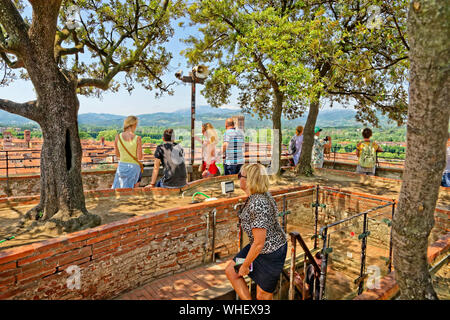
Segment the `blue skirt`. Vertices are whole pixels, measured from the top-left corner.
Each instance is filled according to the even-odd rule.
[[[253,262],[253,271],[249,273],[249,277],[263,290],[270,293],[274,292],[278,283],[281,273],[283,269],[287,253],[287,241],[285,244],[275,251],[271,253],[267,254],[260,254]],[[236,258],[246,258],[251,246],[250,244],[246,245],[233,259],[236,263]]]
[[[141,170],[139,165],[131,163],[119,162],[112,187],[112,189],[123,188],[133,188],[138,181],[140,176]]]

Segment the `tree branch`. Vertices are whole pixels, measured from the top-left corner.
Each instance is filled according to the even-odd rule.
[[[25,117],[32,120],[37,121],[38,119],[37,101],[31,101],[24,103],[16,103],[12,101],[3,99],[0,99],[0,109],[5,111]]]
[[[55,42],[55,38],[57,30],[57,21],[62,0],[29,0],[33,10],[33,15],[32,22],[28,36],[40,45],[36,49],[53,53]]]
[[[29,41],[29,38],[27,33],[29,28],[28,26],[22,18],[16,7],[11,0],[0,0],[0,23],[4,28],[8,35],[8,39],[3,39],[2,44],[3,50],[8,51],[11,53],[20,53],[26,50],[27,45]]]
[[[0,51],[0,57],[4,60],[6,64],[9,68],[14,69],[24,68],[25,66],[23,60],[19,59],[18,59],[15,61],[11,61],[7,55],[3,52]]]
[[[106,78],[102,79],[88,78],[85,78],[78,80],[77,88],[90,87],[95,87],[103,90],[107,90],[109,87],[109,85],[110,81],[107,81]]]
[[[350,70],[344,67],[337,64],[331,62],[331,64],[340,68],[347,72],[350,72],[355,74],[362,73],[368,71],[375,70],[375,71],[379,70],[383,70],[387,69],[392,66],[403,60],[408,59],[408,56],[403,56],[405,57],[398,58],[394,60],[390,63],[384,66],[378,67],[373,67],[360,70]]]

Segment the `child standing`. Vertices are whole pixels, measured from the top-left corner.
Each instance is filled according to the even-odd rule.
[[[370,140],[372,134],[372,130],[368,128],[365,128],[362,133],[364,140],[357,144],[356,154],[358,158],[358,163],[356,171],[358,173],[369,175],[375,175],[376,167],[376,152],[383,152],[383,149],[374,142]]]

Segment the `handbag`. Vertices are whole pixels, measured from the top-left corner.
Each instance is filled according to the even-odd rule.
[[[139,165],[141,170],[141,175],[144,171],[144,165],[134,156],[130,153],[123,143],[121,139],[120,134],[118,136],[120,142],[122,146],[125,150]]]

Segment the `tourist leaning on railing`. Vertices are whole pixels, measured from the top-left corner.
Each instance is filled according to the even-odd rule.
[[[251,295],[243,277],[247,275],[257,284],[257,300],[271,300],[282,272],[287,252],[287,242],[285,234],[277,219],[278,212],[276,202],[268,191],[269,187],[269,179],[264,166],[260,164],[245,164],[238,175],[241,189],[245,191],[249,198],[239,213],[240,224],[250,239],[250,243],[239,252],[228,264],[225,271],[228,278],[236,292],[242,300],[251,300]],[[244,259],[241,266],[236,265],[238,259]]]
[[[300,125],[301,126],[297,126],[295,134],[292,138],[289,145],[289,149],[288,151],[291,155],[292,153],[294,165],[297,165],[301,154],[303,142],[303,132],[304,128]]]
[[[215,129],[211,123],[206,123],[202,125],[202,132],[204,139],[200,141],[202,144],[202,163],[201,170],[203,179],[211,176],[220,175],[219,169],[216,165],[217,157],[216,150],[216,146],[218,142],[218,137],[217,133]]]
[[[321,128],[317,127],[315,127],[314,132],[314,142],[312,152],[312,161],[311,163],[312,167],[317,168],[321,168],[323,167],[324,159],[324,149],[325,147],[330,148],[332,144],[330,135],[324,138],[326,139],[320,139],[319,137],[322,130]]]
[[[181,188],[187,184],[187,176],[184,155],[184,151],[180,144],[174,142],[174,136],[175,137],[173,129],[165,129],[163,136],[163,144],[157,146],[154,156],[155,157],[153,170],[150,187],[169,188]],[[163,177],[158,182],[156,181],[158,176],[159,170],[161,163],[163,167]]]
[[[375,175],[376,169],[376,152],[383,152],[383,149],[375,142],[370,139],[372,135],[372,130],[366,127],[362,132],[362,136],[365,139],[357,144],[356,154],[358,158],[358,164],[356,169],[356,173],[364,174],[369,175]]]
[[[116,172],[113,184],[111,189],[122,188],[130,188],[137,187],[141,178],[143,165],[138,161],[143,159],[142,148],[142,142],[140,136],[135,135],[135,131],[138,124],[138,119],[134,116],[129,116],[124,121],[124,132],[116,136],[114,145],[115,149],[115,154],[120,160]]]
[[[225,123],[226,130],[224,134],[222,149],[222,152],[225,157],[224,162],[224,175],[228,175],[237,174],[240,170],[242,166],[245,162],[244,157],[244,148],[245,138],[242,130],[235,128],[235,124],[233,118],[228,118]]]

